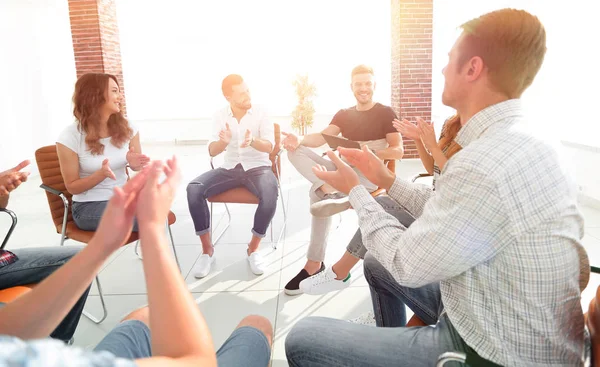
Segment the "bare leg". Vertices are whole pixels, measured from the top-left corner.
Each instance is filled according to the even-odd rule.
[[[249,326],[259,330],[266,336],[268,341],[269,341],[269,345],[272,345],[273,333],[273,327],[269,320],[261,316],[251,315],[244,318],[239,324],[236,328],[240,328],[245,326]]]
[[[253,252],[257,251],[258,248],[260,244],[262,238],[258,237],[253,235],[251,240],[248,246],[248,250],[247,251],[248,255],[252,254]]]
[[[202,244],[203,250],[203,254],[207,254],[212,257],[214,250],[211,240],[210,235],[210,231],[206,233],[199,236]]]
[[[316,272],[320,270],[321,266],[321,262],[313,261],[311,260],[307,260],[306,265],[305,263],[304,269],[311,275],[315,274]]]
[[[339,261],[333,265],[332,269],[336,275],[336,280],[342,280],[346,278],[350,272],[353,267],[357,264],[360,259],[354,256],[350,253],[346,251]]]

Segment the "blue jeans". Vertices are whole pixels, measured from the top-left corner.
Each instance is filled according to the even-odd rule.
[[[260,331],[252,327],[241,327],[234,331],[217,352],[218,366],[223,367],[235,366],[266,367],[269,363],[271,350],[266,336]],[[95,351],[108,351],[120,358],[135,359],[152,357],[150,331],[147,325],[137,320],[130,320],[121,323],[111,330],[100,343],[96,346]]]
[[[375,198],[375,199],[383,208],[386,212],[394,216],[404,227],[408,228],[415,220],[415,219],[404,207],[388,196],[383,195]],[[347,251],[355,257],[362,259],[364,259],[367,252],[367,250],[362,241],[362,235],[359,227],[347,247]]]
[[[285,343],[287,359],[291,366],[434,366],[439,355],[448,351],[465,351],[470,349],[455,330],[443,309],[438,283],[415,289],[400,286],[378,261],[367,253],[364,264],[364,274],[370,286],[377,327],[350,323],[342,320],[312,317],[301,320],[289,333]],[[425,322],[436,327],[403,327],[406,323],[405,305],[409,307]]]
[[[77,227],[82,230],[89,231],[96,231],[108,203],[108,201],[92,201],[88,202],[72,202],[72,217]],[[134,222],[132,232],[138,232],[138,227],[137,222],[135,219]]]
[[[63,246],[59,247],[27,248],[11,250],[19,258],[15,263],[0,267],[0,289],[5,289],[17,286],[40,283],[79,252],[83,248],[80,246]],[[89,291],[89,287],[87,289],[58,326],[50,335],[53,338],[68,342],[72,337],[76,329],[86,302]],[[40,308],[40,312],[43,312],[43,304]]]
[[[276,210],[278,194],[278,185],[277,180],[270,167],[262,166],[245,171],[239,163],[234,169],[228,169],[218,168],[204,173],[190,182],[187,187],[187,194],[189,210],[193,220],[195,229],[197,235],[202,235],[210,231],[210,213],[206,199],[238,187],[244,187],[260,199],[254,218],[254,225],[252,232],[255,236],[263,238]]]

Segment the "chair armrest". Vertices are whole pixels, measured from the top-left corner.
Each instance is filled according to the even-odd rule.
[[[432,177],[433,175],[434,174],[425,173],[421,173],[415,176],[411,179],[411,183],[412,181],[413,183],[418,179],[426,177]]]
[[[466,359],[466,354],[461,352],[445,352],[440,355],[437,362],[436,367],[443,367],[446,363],[451,362],[456,362],[465,363]]]
[[[40,187],[46,191],[58,196],[64,196],[62,192],[58,190],[52,188],[44,184],[41,184]]]
[[[0,212],[3,212],[8,214],[11,218],[12,219],[12,223],[0,247],[0,249],[4,249],[4,248],[12,234],[17,224],[17,218],[16,214],[12,211],[4,208],[0,208]]]
[[[475,367],[503,367],[499,365],[481,357],[475,353],[471,352],[463,353],[465,352],[445,352],[438,357],[437,367],[442,367],[448,362],[454,361],[463,363],[468,366]]]
[[[62,223],[61,236],[61,247],[63,244],[64,240],[66,237],[66,229],[68,217],[69,205],[69,201],[63,192],[52,188],[44,184],[41,184],[40,187],[46,191],[60,197],[62,199],[64,206],[64,211]]]

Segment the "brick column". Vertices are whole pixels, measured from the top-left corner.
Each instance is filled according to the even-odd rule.
[[[392,89],[391,94],[392,107],[401,118],[406,118],[410,121],[414,121],[415,117],[422,117],[428,121],[431,121],[432,60],[433,0],[391,0],[391,65],[392,69],[391,78]],[[404,137],[405,158],[419,158],[414,141]]]
[[[124,98],[121,108],[124,114],[126,114],[125,90],[122,69],[119,34],[116,11],[116,0],[68,0],[71,27],[77,77],[90,72],[114,74],[117,78]]]

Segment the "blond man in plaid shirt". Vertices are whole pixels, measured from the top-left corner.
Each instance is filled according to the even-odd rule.
[[[440,354],[447,351],[469,351],[502,366],[577,366],[583,364],[584,322],[579,295],[589,279],[589,260],[580,240],[583,236],[583,219],[577,207],[575,189],[551,146],[526,132],[520,97],[533,81],[542,64],[546,50],[546,33],[539,19],[524,11],[505,9],[489,13],[462,25],[463,31],[449,54],[449,61],[443,72],[445,77],[443,103],[456,109],[463,126],[455,141],[464,148],[447,162],[437,183],[435,195],[430,187],[407,182],[392,175],[369,151],[342,149],[341,154],[372,182],[387,189],[390,196],[419,218],[407,229],[380,206],[360,184],[355,172],[332,153],[330,157],[338,167],[337,171],[316,170],[317,176],[339,190],[348,194],[358,216],[363,242],[368,251],[364,265],[371,292],[377,328],[324,318],[307,318],[298,323],[286,338],[286,353],[291,366],[400,366],[432,366]],[[420,319],[435,327],[406,327],[405,306],[409,306]]]

